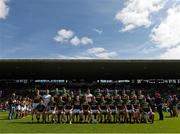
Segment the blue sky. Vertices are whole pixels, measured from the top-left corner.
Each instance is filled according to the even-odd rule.
[[[172,21],[172,19],[180,19],[180,8],[178,0],[150,0],[146,2],[143,0],[134,0],[134,3],[130,0],[0,0],[0,58],[58,58],[69,59],[80,58],[84,59],[88,58],[97,59],[157,59],[166,58],[175,59],[180,58],[178,54],[180,51],[180,39],[178,39],[180,33],[176,32],[180,27],[178,23]],[[173,33],[170,35],[166,33]]]

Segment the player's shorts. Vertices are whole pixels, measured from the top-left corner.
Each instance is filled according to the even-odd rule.
[[[66,109],[64,110],[66,114],[72,114],[72,110],[71,110]]]
[[[26,110],[26,106],[22,106],[24,107],[21,107],[21,112],[25,112]]]
[[[134,109],[135,114],[136,113],[139,113],[141,111],[138,109]]]
[[[88,110],[83,110],[83,114],[89,114],[91,112]]]
[[[31,108],[27,108],[27,111],[30,112],[32,111]]]
[[[125,110],[123,109],[119,109],[121,110],[117,110],[119,114],[120,113],[125,113]]]
[[[115,113],[118,111],[115,109],[111,109],[110,112]]]
[[[19,104],[16,108],[16,110],[20,111],[21,110],[21,106]]]
[[[58,114],[63,114],[66,113],[62,110],[58,110]]]
[[[148,116],[150,116],[154,115],[154,113],[149,111],[148,114]]]
[[[132,109],[126,111],[129,113],[133,113],[135,111]]]
[[[74,109],[73,112],[75,114],[79,114],[81,110],[79,109]]]
[[[104,110],[100,110],[100,113],[107,113],[109,111],[106,109]]]
[[[33,103],[32,106],[33,111],[35,108],[36,110],[36,106],[37,107],[39,103]]]
[[[49,110],[48,113],[51,114],[56,114],[58,112],[55,110]]]
[[[95,109],[90,111],[93,113],[99,113],[99,110]]]

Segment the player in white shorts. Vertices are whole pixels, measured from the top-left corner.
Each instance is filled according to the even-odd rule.
[[[32,116],[32,124],[34,120],[34,114],[36,114],[36,109],[39,104],[41,100],[43,100],[41,95],[40,94],[39,90],[36,90],[35,96],[33,100],[32,107],[32,114],[31,112]]]
[[[78,122],[82,121],[82,115],[81,106],[81,102],[79,96],[76,96],[75,101],[73,103],[73,112],[72,110],[73,114],[73,117],[74,121]]]
[[[97,101],[96,102],[96,98],[97,97],[93,96],[92,101],[90,104],[91,104],[90,107],[91,114],[90,112],[91,116],[91,119],[92,123],[96,123],[99,122],[100,119],[98,118],[100,118],[99,105]]]
[[[67,122],[69,122],[69,124],[72,124],[72,113],[73,107],[73,103],[70,96],[68,96],[68,98],[64,108],[65,114],[67,117]]]
[[[101,119],[100,122],[104,122],[102,121],[106,122],[107,121],[107,117],[108,113],[107,103],[104,99],[104,95],[103,97],[102,95],[101,100],[99,107],[100,115]],[[103,118],[104,118],[104,119],[103,120]]]
[[[57,123],[58,119],[57,121],[58,118],[57,117],[58,111],[57,106],[52,96],[51,99],[47,107],[46,106],[46,110],[45,115],[46,113],[45,118],[45,124],[46,122],[46,118],[48,115],[48,121],[49,119],[50,114],[51,116],[51,122],[53,123]]]
[[[111,96],[111,98],[108,102],[108,106],[107,104],[108,110],[108,121],[110,122],[114,121],[115,123],[117,119],[116,118],[117,113],[117,109],[113,96]],[[112,121],[112,119],[113,119],[113,120]]]
[[[21,112],[21,101],[18,99],[16,103],[16,117],[17,119],[20,118]]]
[[[43,96],[44,104],[47,108],[48,103],[50,102],[51,96],[49,93],[49,91],[50,90],[46,89],[46,94]]]

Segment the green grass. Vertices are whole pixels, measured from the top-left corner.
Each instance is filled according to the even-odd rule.
[[[7,113],[3,112],[0,112],[0,133],[171,133],[180,132],[180,118],[165,118],[165,120],[164,121],[160,121],[158,120],[158,116],[156,115],[155,123],[153,124],[70,124],[35,124],[37,123],[31,124],[31,118],[30,116],[26,118],[22,119],[14,120],[7,120]],[[166,116],[169,114],[165,114]]]

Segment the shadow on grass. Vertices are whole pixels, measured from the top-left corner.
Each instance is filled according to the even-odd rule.
[[[20,122],[16,121],[11,122],[9,123],[16,124],[29,124],[34,125],[38,124],[36,125],[43,124],[41,123],[37,124],[39,123],[26,122],[22,122],[18,121]]]
[[[165,116],[165,118],[174,118],[171,116]]]
[[[0,118],[0,120],[7,120],[8,122],[8,118]]]

